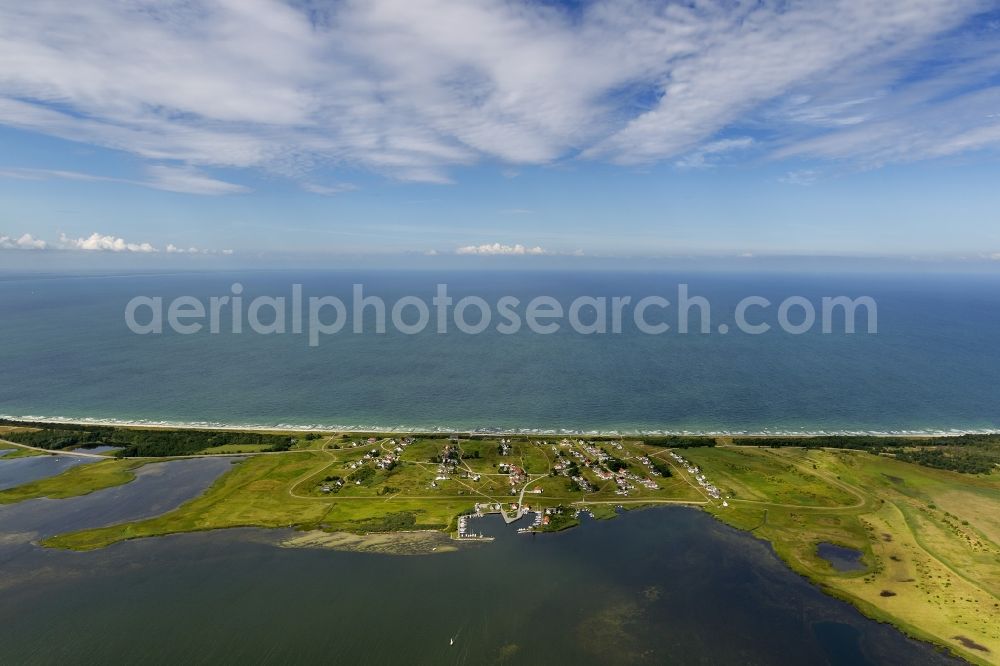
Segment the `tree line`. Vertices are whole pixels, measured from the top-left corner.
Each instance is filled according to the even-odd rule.
[[[0,421],[4,425],[20,425],[39,429],[14,431],[5,434],[4,438],[13,442],[48,450],[63,450],[71,448],[93,448],[99,446],[110,446],[119,448],[115,455],[119,457],[165,457],[196,454],[206,449],[219,446],[263,446],[265,451],[286,451],[296,442],[292,436],[237,431],[144,429],[101,426],[38,424]]]

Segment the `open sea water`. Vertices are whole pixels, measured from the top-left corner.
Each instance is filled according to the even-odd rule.
[[[605,272],[327,271],[114,275],[0,275],[0,413],[4,416],[233,425],[605,432],[939,432],[1000,429],[1000,275],[823,275]],[[679,283],[710,302],[711,333],[677,333],[677,310],[650,308],[648,320],[671,322],[671,330],[658,336],[639,333],[626,309],[622,333],[582,335],[564,323],[555,334],[499,333],[496,307],[491,326],[480,335],[435,331],[435,310],[425,332],[409,336],[389,326],[386,334],[375,333],[373,311],[366,314],[364,334],[351,333],[352,323],[310,348],[307,332],[266,335],[233,333],[225,309],[220,333],[136,335],[125,325],[125,306],[134,296],[193,296],[207,303],[210,296],[229,296],[236,281],[243,285],[244,308],[257,295],[291,298],[292,284],[302,284],[304,297],[335,295],[351,307],[352,284],[392,304],[402,296],[417,296],[430,305],[437,284],[446,284],[455,300],[473,294],[492,304],[507,294],[525,303],[537,295],[553,296],[566,307],[578,296],[663,296],[676,305]],[[871,296],[878,304],[878,333],[870,336],[862,313],[854,335],[843,334],[843,320],[834,317],[832,334],[821,333],[819,320],[810,332],[795,336],[777,329],[777,305],[789,296],[805,296],[819,312],[822,296]],[[773,306],[749,311],[749,318],[774,326],[767,334],[751,335],[736,330],[733,310],[747,295],[768,297]],[[700,310],[691,310],[692,329],[698,330]],[[466,319],[474,324],[479,314],[471,308]]]

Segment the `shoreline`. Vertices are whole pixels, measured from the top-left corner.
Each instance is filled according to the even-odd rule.
[[[590,430],[558,428],[498,428],[474,429],[438,426],[434,427],[420,427],[403,425],[385,426],[358,424],[263,424],[199,421],[183,421],[0,414],[0,420],[16,421],[52,425],[100,426],[157,429],[333,433],[440,434],[457,434],[481,436],[529,435],[550,436],[589,436],[594,437],[639,436],[743,437],[811,437],[834,436],[907,437],[942,437],[968,435],[1000,434],[1000,426],[993,428],[931,428],[872,430],[858,429],[820,429],[810,430],[776,429],[750,430],[630,429]]]

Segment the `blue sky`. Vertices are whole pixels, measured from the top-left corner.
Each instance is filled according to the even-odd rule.
[[[1000,266],[1000,11],[993,2],[927,0],[841,1],[801,3],[670,2],[556,3],[374,0],[362,3],[259,0],[67,3],[42,1],[0,6],[0,267],[114,263],[211,266],[338,261],[360,257],[388,261],[490,261],[498,255],[528,262],[556,256],[563,263],[703,256],[821,255],[942,259]]]

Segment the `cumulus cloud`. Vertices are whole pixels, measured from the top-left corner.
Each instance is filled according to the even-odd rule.
[[[148,242],[134,243],[113,235],[105,235],[95,232],[86,237],[74,238],[62,233],[54,244],[35,237],[31,233],[26,233],[17,238],[0,234],[0,250],[51,250],[97,252],[134,253],[146,254],[159,253],[159,249]],[[235,252],[230,249],[219,250],[193,247],[184,247],[168,244],[164,250],[168,254],[217,255],[231,255]]]
[[[42,250],[46,249],[49,245],[43,240],[34,238],[31,234],[25,233],[17,239],[0,234],[0,249]]]
[[[59,249],[87,251],[97,251],[147,253],[154,253],[159,251],[148,242],[138,243],[127,242],[122,238],[109,235],[104,235],[94,232],[90,237],[73,239],[64,234],[60,234],[58,245]]]
[[[678,158],[700,167],[735,127],[762,128],[767,149],[777,156],[804,155],[877,163],[1000,148],[999,88],[993,75],[1000,67],[1000,39],[965,39],[956,28],[976,25],[976,14],[991,6],[983,0],[834,0],[808,3],[644,2],[585,3],[572,9],[521,0],[377,0],[324,4],[309,2],[196,0],[182,3],[104,0],[82,3],[40,0],[0,4],[0,124],[133,153],[153,165],[143,185],[172,191],[225,195],[243,188],[207,175],[211,167],[259,168],[304,182],[317,165],[361,167],[407,181],[448,183],[448,168],[491,160],[511,167],[585,157],[633,165]]]
[[[474,245],[460,247],[455,250],[456,254],[463,255],[542,255],[549,253],[540,246],[529,247],[519,244],[509,245],[498,243]]]

